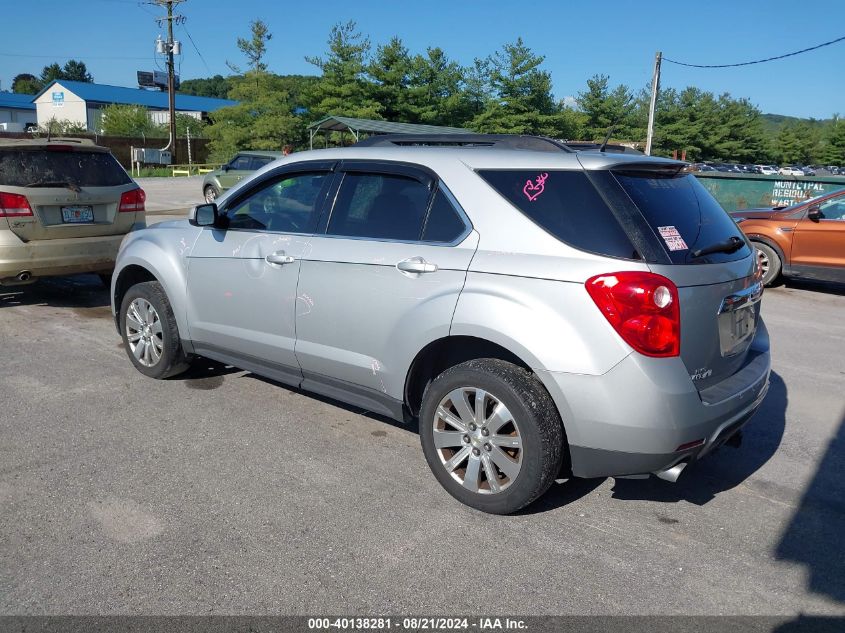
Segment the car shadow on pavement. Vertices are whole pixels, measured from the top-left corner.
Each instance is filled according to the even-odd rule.
[[[838,430],[829,445],[810,484],[805,491],[797,509],[782,536],[775,553],[778,559],[803,564],[807,569],[807,583],[809,591],[831,597],[840,602],[845,602],[845,491],[845,414],[843,414]]]
[[[784,280],[783,282],[775,287],[787,290],[802,290],[820,292],[833,295],[845,296],[845,284],[841,283],[833,282],[810,280],[798,279],[793,278]]]
[[[104,286],[97,275],[86,274],[65,277],[43,278],[32,284],[17,286],[0,286],[0,308],[7,307],[37,305],[44,305],[54,307],[79,309],[78,316],[100,317],[110,315],[109,289]]]
[[[226,376],[231,374],[244,372],[242,370],[232,366],[202,357],[198,357],[191,364],[187,371],[172,378],[172,380],[180,381],[184,382],[185,386],[190,389],[207,391],[215,389],[223,385]]]
[[[698,505],[703,505],[714,499],[717,494],[731,489],[741,484],[765,464],[774,454],[780,445],[785,429],[788,398],[786,384],[777,373],[771,372],[769,392],[761,406],[743,430],[743,441],[739,447],[723,446],[707,457],[690,465],[675,484],[652,477],[646,480],[626,479],[616,479],[612,491],[612,498],[624,500],[644,500],[671,503],[685,501]]]

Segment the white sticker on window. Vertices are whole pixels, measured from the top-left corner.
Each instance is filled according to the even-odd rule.
[[[675,226],[666,226],[662,227],[658,227],[659,232],[670,251],[688,250],[688,246],[687,245],[678,231]]]

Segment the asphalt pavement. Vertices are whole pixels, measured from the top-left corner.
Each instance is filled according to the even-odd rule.
[[[0,614],[779,614],[845,614],[845,548],[842,538],[845,519],[845,287],[791,284],[765,292],[763,312],[771,334],[775,367],[770,394],[747,428],[741,448],[726,448],[687,469],[679,482],[601,479],[558,482],[542,500],[515,517],[488,516],[460,505],[444,492],[427,469],[415,429],[215,363],[200,364],[185,377],[154,382],[133,370],[110,318],[107,293],[94,276],[78,276],[0,292]]]

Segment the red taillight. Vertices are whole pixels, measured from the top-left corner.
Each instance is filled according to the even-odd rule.
[[[680,313],[677,287],[668,278],[648,272],[620,272],[594,276],[586,282],[586,289],[600,310],[621,337],[638,352],[651,357],[667,357],[678,356],[680,352]]]
[[[145,193],[142,189],[138,188],[122,193],[118,210],[120,212],[142,212],[146,210],[144,205],[146,197]]]
[[[10,217],[33,216],[32,210],[26,197],[22,195],[0,192],[0,217]]]

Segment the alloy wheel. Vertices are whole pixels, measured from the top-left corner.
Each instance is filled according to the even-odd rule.
[[[522,465],[523,445],[519,428],[513,416],[503,402],[488,392],[474,387],[462,387],[452,391],[443,398],[437,408],[433,422],[433,436],[434,446],[442,464],[451,477],[469,491],[481,494],[498,494],[510,487],[518,476]]]
[[[156,310],[150,302],[140,297],[135,299],[129,304],[126,314],[126,335],[129,347],[136,360],[143,366],[152,367],[158,363],[161,357],[164,343],[162,326],[160,318]]]
[[[770,262],[768,256],[763,251],[759,249],[755,249],[757,253],[758,262],[760,266],[763,277],[765,278],[768,274],[770,266]]]

